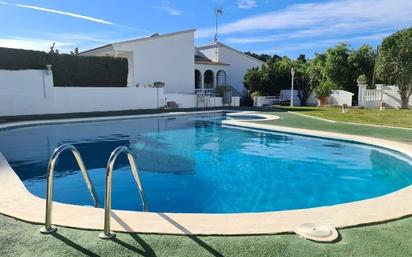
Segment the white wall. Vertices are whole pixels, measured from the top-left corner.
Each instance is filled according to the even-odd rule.
[[[387,107],[394,108],[398,109],[401,108],[401,98],[399,92],[398,86],[394,86],[382,85],[379,84],[375,86],[377,90],[381,90],[383,94],[383,101],[386,105]],[[409,100],[409,108],[412,109],[412,96]]]
[[[244,95],[246,94],[243,84],[244,75],[246,74],[247,70],[255,67],[259,67],[264,63],[254,58],[238,52],[223,45],[219,44],[218,53],[219,62],[230,64],[228,67],[228,71],[227,75],[228,79],[228,84],[236,89],[240,93]],[[216,48],[213,46],[205,48],[200,48],[201,52],[210,59],[215,60],[216,54]]]
[[[163,97],[163,89],[159,89],[159,106],[157,106],[157,89],[151,88],[136,88],[131,87],[119,88],[99,88],[67,87],[56,87],[54,95],[54,113],[80,112],[101,111],[115,111],[122,110],[145,109],[152,109],[164,106]]]
[[[196,107],[196,95],[190,94],[165,94],[164,98],[165,96],[166,101],[172,101],[176,102],[177,105],[178,103],[179,108],[189,108]]]
[[[328,99],[328,104],[332,106],[341,106],[345,104],[348,106],[352,106],[352,98],[354,94],[350,92],[342,90],[332,90],[332,92]],[[272,105],[275,98],[274,96],[265,97],[267,96],[263,96],[261,97],[256,97],[254,100],[254,106],[258,107],[266,105]],[[290,101],[291,97],[291,90],[281,90],[279,98],[280,101]],[[306,104],[308,106],[313,106],[318,105],[318,100],[315,93],[312,93],[309,97]],[[294,106],[300,106],[301,102],[298,96],[299,91],[294,89]]]
[[[280,95],[280,100],[283,101],[290,101],[291,99],[291,90],[281,90]],[[293,92],[294,97],[293,98],[295,107],[296,106],[300,106],[301,104],[300,100],[298,96],[299,91],[298,90],[294,90],[294,94]]]
[[[190,94],[165,94],[164,96],[167,100],[168,101],[173,101],[177,103],[180,109],[181,108],[185,108],[202,107],[199,101],[199,105],[198,107],[197,97],[196,95]],[[207,107],[219,107],[224,106],[223,103],[223,98],[221,97],[210,97],[209,103],[208,103]],[[240,106],[240,97],[232,97],[232,101],[231,106]]]
[[[53,85],[53,77],[47,74],[47,72],[42,70],[28,70],[16,71],[0,70],[0,116],[40,113],[47,113],[49,110],[49,106],[53,104],[53,94],[54,92],[50,86]]]
[[[392,108],[397,109],[401,108],[401,98],[397,86],[392,86],[377,84],[375,89],[367,89],[367,85],[358,85],[358,106],[366,108],[375,109],[380,108],[380,104],[381,102],[385,103],[386,108]],[[412,96],[409,101],[409,108],[412,109]]]
[[[122,43],[114,46],[114,50],[123,51],[129,51],[133,52],[134,82],[140,85],[151,84],[157,81],[165,82],[165,93],[194,93],[194,31],[188,31],[184,33],[176,33],[169,36],[150,38],[143,40],[132,41],[129,43]]]
[[[350,107],[352,106],[352,99],[354,95],[353,93],[347,91],[341,90],[332,90],[332,94],[329,96],[328,101],[329,105],[337,106],[341,106],[345,104]]]
[[[345,104],[350,107],[351,105],[352,107],[352,98],[354,94],[350,92],[342,90],[332,90],[331,94],[328,98],[328,105],[335,106],[341,106]],[[307,101],[307,105],[310,106],[318,105],[318,100],[314,91],[309,97]],[[281,93],[281,99],[284,100],[290,100],[291,96],[291,90],[282,90]],[[301,105],[300,100],[298,96],[298,90],[294,90],[294,105],[300,106]]]
[[[30,70],[10,71],[0,70],[0,116],[68,113],[89,112],[114,111],[142,109],[153,109],[164,106],[166,101],[174,101],[178,104],[180,108],[192,108],[196,107],[196,95],[192,94],[165,94],[163,88],[158,89],[154,88],[136,87],[111,88],[57,87],[53,87],[53,75],[47,71],[39,70]],[[215,102],[217,106],[222,106],[222,99],[217,97]],[[232,102],[239,107],[239,98],[233,97]]]

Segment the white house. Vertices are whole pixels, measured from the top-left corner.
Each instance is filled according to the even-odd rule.
[[[216,68],[209,70],[214,71],[214,75],[217,77],[216,82],[217,85],[230,85],[235,92],[243,96],[246,94],[243,84],[243,79],[248,69],[261,66],[264,62],[226,45],[219,42],[219,43],[202,46],[196,48],[198,56],[204,56],[214,63]],[[209,67],[198,60],[196,62],[196,70],[201,72],[197,74],[204,74],[203,79],[205,81],[206,71]],[[222,70],[222,74],[218,72]]]
[[[221,43],[215,43],[208,45],[199,47],[195,47],[194,42],[194,36],[195,30],[188,30],[178,32],[161,35],[155,34],[149,37],[113,43],[107,45],[82,52],[81,55],[126,57],[128,60],[129,66],[128,85],[130,87],[147,85],[159,81],[164,82],[166,86],[164,90],[166,94],[194,94],[199,92],[204,93],[211,92],[218,85],[230,85],[234,94],[241,96],[246,94],[243,85],[243,78],[248,69],[261,66],[263,62]]]
[[[247,69],[260,66],[262,62],[241,52],[220,43],[195,48],[194,41],[194,29],[162,35],[156,34],[146,38],[131,40],[109,44],[83,52],[81,55],[100,56],[111,56],[124,57],[129,60],[128,87],[54,87],[53,70],[21,70],[0,70],[0,85],[3,89],[0,93],[0,116],[94,112],[99,112],[161,108],[165,107],[194,108],[229,106],[239,106],[241,96],[245,94],[242,81]],[[232,98],[219,96],[212,94],[217,85],[229,85],[232,89]],[[165,82],[165,88],[153,88],[154,82]]]

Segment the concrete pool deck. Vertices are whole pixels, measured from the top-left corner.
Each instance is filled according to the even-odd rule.
[[[412,206],[404,203],[412,201],[412,187],[408,187],[387,195],[362,201],[325,207],[298,210],[258,213],[230,214],[195,214],[149,213],[114,210],[112,214],[112,227],[113,231],[129,232],[171,234],[224,235],[271,234],[293,232],[295,227],[303,223],[313,222],[332,225],[339,228],[350,227],[362,224],[368,224],[401,218],[412,214]],[[20,180],[5,160],[0,154],[0,184],[2,188],[0,195],[0,213],[26,221],[39,224],[44,222],[45,201],[29,193]],[[238,126],[256,129],[269,130],[354,141],[386,147],[406,154],[412,157],[412,145],[387,140],[355,135],[350,135],[332,132],[318,131],[278,126],[271,124],[261,124],[265,122],[279,122],[275,119],[270,119],[269,115],[262,122],[230,120],[225,121],[225,125]],[[96,230],[101,230],[103,226],[103,210],[90,207],[57,203],[53,204],[53,224],[68,227]],[[24,126],[30,125],[25,122]]]

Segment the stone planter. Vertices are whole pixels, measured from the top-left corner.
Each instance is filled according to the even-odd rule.
[[[318,97],[319,103],[320,106],[324,106],[328,105],[328,97],[326,96],[321,96],[323,97]]]

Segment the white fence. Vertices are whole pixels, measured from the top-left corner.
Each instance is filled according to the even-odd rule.
[[[136,87],[107,88],[87,87],[54,87],[52,74],[44,70],[24,70],[14,71],[0,70],[0,116],[70,113],[89,112],[116,111],[142,109],[153,109],[161,107],[165,105],[167,101],[175,101],[180,108],[192,108],[197,106],[197,99],[195,94],[165,94],[163,88],[158,89],[154,88]],[[222,106],[222,97],[216,97],[213,102],[215,106]],[[232,106],[239,106],[239,98],[235,96],[232,100]]]
[[[332,90],[332,92],[331,94],[328,98],[328,104],[334,106],[342,106],[346,104],[347,106],[351,107],[352,105],[352,99],[354,95],[353,93],[347,91],[341,90]]]
[[[399,92],[397,86],[389,86],[380,84],[376,84],[376,89],[367,89],[367,85],[358,85],[359,90],[358,95],[358,106],[366,108],[375,109],[380,108],[381,103],[384,103],[387,108],[391,108],[398,109],[401,107],[401,100]],[[410,98],[409,108],[412,108],[412,103]]]
[[[256,97],[254,100],[254,106],[258,107],[263,106],[278,104],[282,102],[289,102],[291,99],[291,90],[282,90],[279,96],[266,96]],[[333,90],[331,95],[328,98],[328,104],[334,106],[341,106],[345,104],[348,106],[352,106],[352,98],[354,94],[350,92],[342,90]],[[318,105],[318,101],[315,93],[312,93],[307,100],[307,106],[313,106]],[[301,102],[298,96],[298,91],[294,90],[294,106],[300,106]]]

